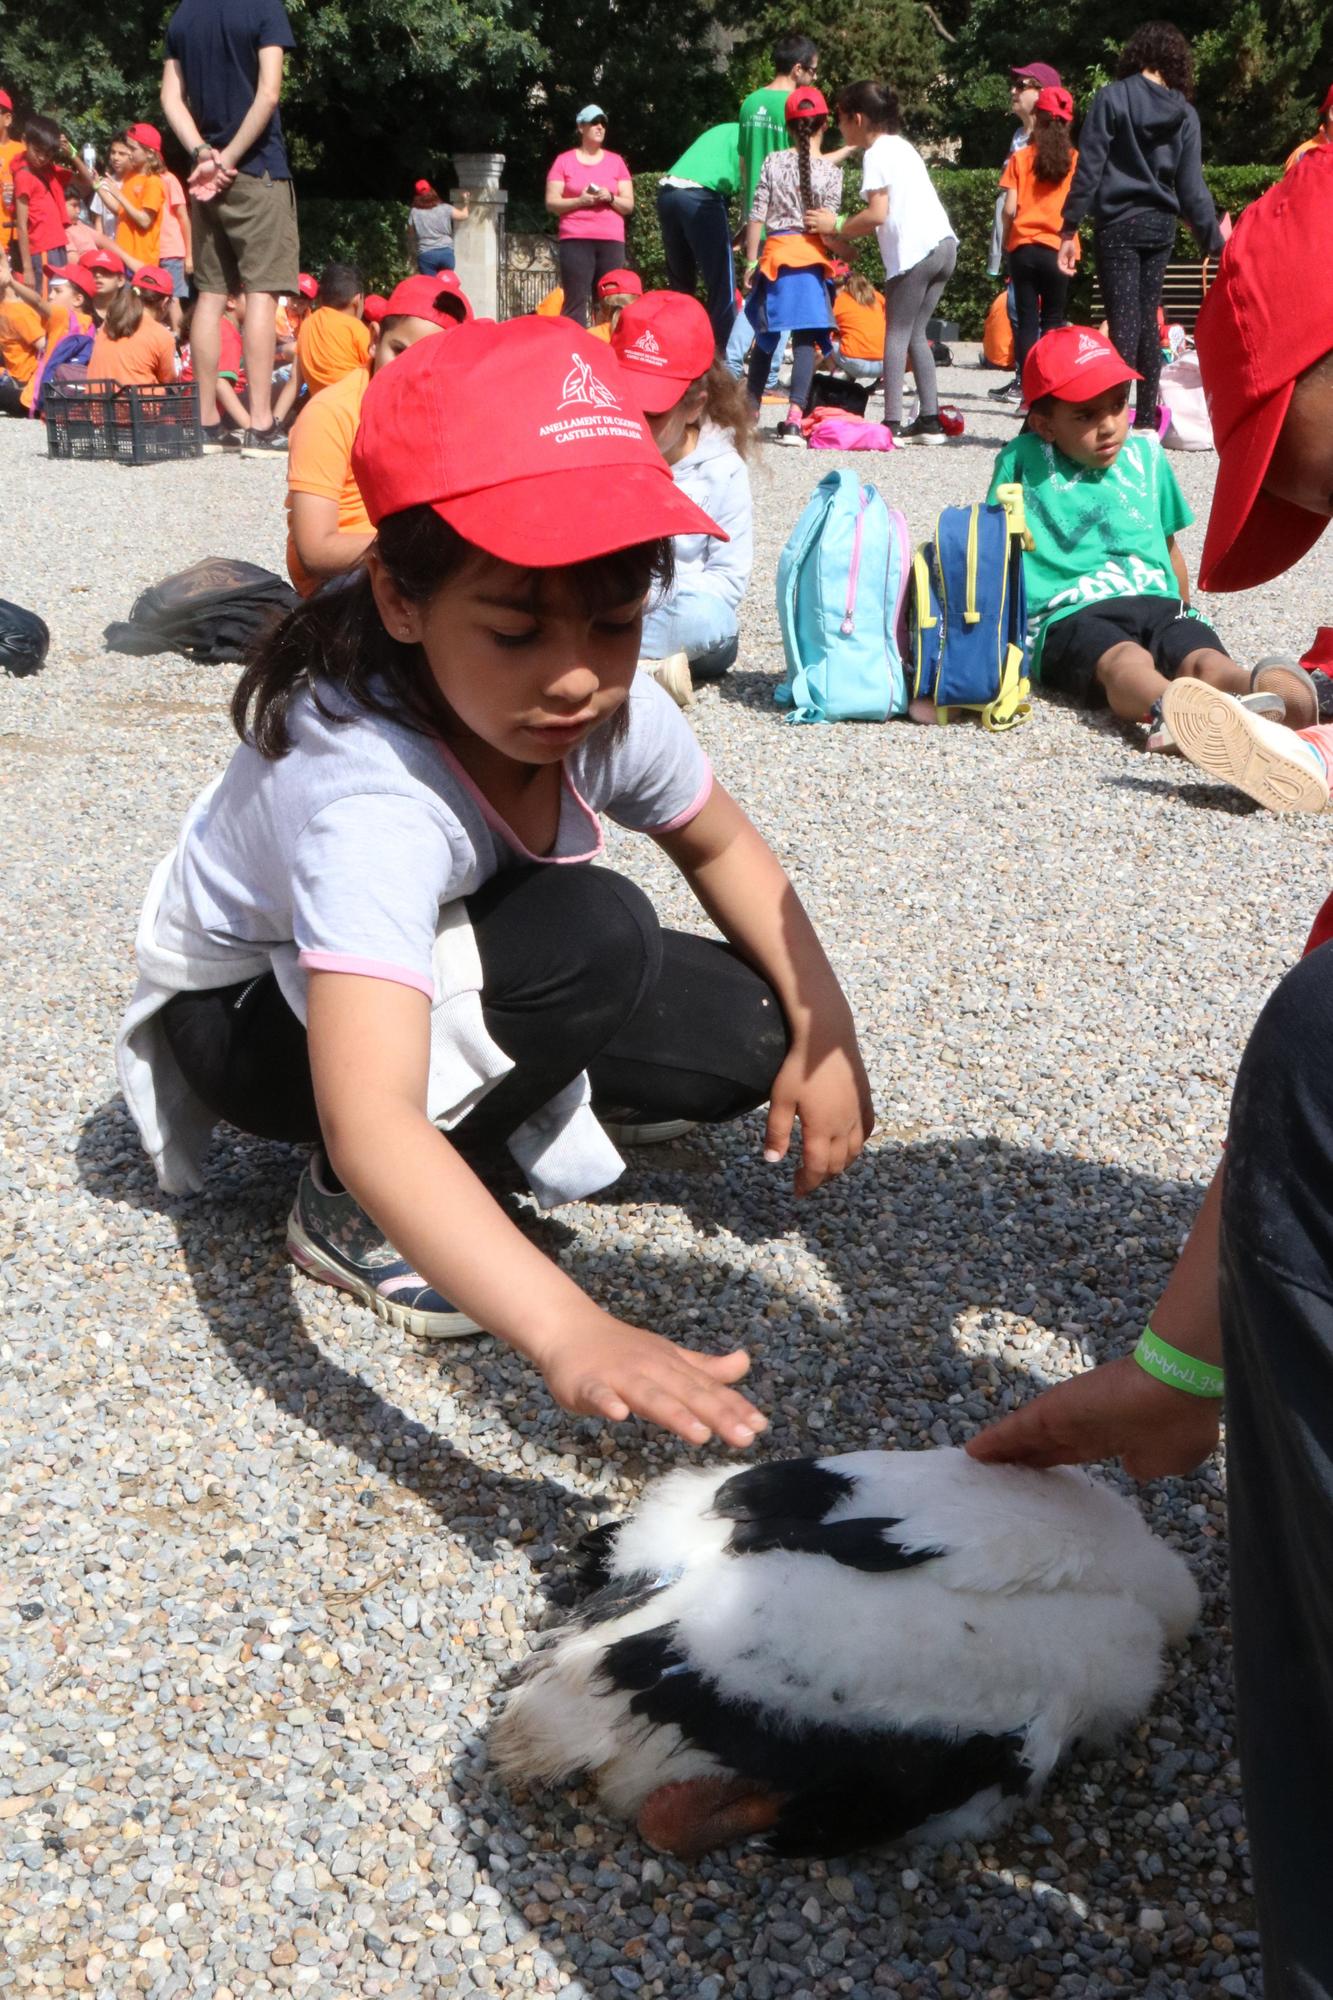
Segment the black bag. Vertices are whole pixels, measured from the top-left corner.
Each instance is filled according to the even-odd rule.
[[[804,414],[808,415],[814,408],[825,407],[846,410],[858,415],[864,415],[873,384],[869,381],[859,381],[837,374],[815,373],[811,390],[804,407]]]
[[[301,601],[295,591],[276,574],[248,562],[214,556],[149,588],[136,600],[127,623],[114,623],[105,629],[104,638],[108,649],[138,655],[176,651],[199,663],[241,663]]]
[[[39,616],[7,601],[0,599],[0,665],[11,676],[26,676],[36,672],[44,665],[50,641],[49,628]]]

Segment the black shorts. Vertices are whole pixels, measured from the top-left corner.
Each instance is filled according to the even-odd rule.
[[[1073,697],[1086,707],[1103,706],[1107,697],[1095,677],[1097,663],[1112,647],[1130,640],[1147,649],[1163,678],[1175,679],[1184,660],[1193,652],[1206,648],[1228,653],[1213,627],[1189,611],[1178,598],[1141,595],[1108,599],[1057,619],[1047,627],[1041,652],[1040,681],[1045,688]]]

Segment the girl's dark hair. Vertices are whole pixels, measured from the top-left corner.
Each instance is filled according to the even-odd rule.
[[[1070,124],[1039,110],[1035,115],[1031,143],[1034,156],[1034,176],[1037,182],[1055,184],[1062,182],[1070,170],[1073,152]]]
[[[799,117],[787,121],[787,129],[793,138],[796,151],[800,194],[803,208],[815,207],[811,169],[811,157],[814,140],[822,133],[828,123],[826,115]]]
[[[358,296],[364,294],[364,282],[359,271],[349,264],[334,262],[324,268],[319,282],[318,302],[320,306],[344,309]]]
[[[836,101],[836,111],[852,116],[862,116],[876,131],[896,135],[902,130],[898,95],[890,86],[867,80],[847,86],[841,90]]]
[[[309,690],[321,714],[331,721],[348,720],[347,708],[385,717],[428,736],[451,731],[455,719],[436,685],[420,645],[393,639],[381,620],[365,565],[328,584],[290,614],[260,646],[236,688],[229,711],[237,734],[270,760],[282,757],[292,746],[286,720],[293,698]],[[422,605],[470,564],[493,561],[446,524],[430,507],[423,504],[385,518],[379,526],[376,547],[391,581],[407,601]],[[585,613],[594,616],[645,594],[654,583],[669,585],[673,574],[672,542],[667,539],[635,545],[561,570]],[[346,697],[334,707],[325,704],[331,693]]]
[[[1122,79],[1149,69],[1159,72],[1168,87],[1192,101],[1194,93],[1194,68],[1191,48],[1181,31],[1171,22],[1156,19],[1140,26],[1123,47],[1115,75]]]
[[[104,324],[108,337],[113,340],[125,339],[137,332],[147,310],[141,295],[133,289],[133,285],[123,285],[113,296],[107,309]]]
[[[54,154],[59,154],[61,146],[61,134],[59,125],[52,119],[42,114],[29,114],[24,125],[24,140],[34,142],[40,147]]]

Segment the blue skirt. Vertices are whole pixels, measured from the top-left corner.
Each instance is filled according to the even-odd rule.
[[[758,275],[746,306],[746,311],[759,337],[797,331],[831,333],[833,329],[828,281],[818,268],[810,266],[802,268],[783,268],[773,280]]]

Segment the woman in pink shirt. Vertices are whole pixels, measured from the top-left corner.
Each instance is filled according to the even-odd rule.
[[[593,286],[602,275],[624,265],[625,220],[634,210],[634,194],[630,171],[622,156],[605,150],[606,115],[600,107],[591,103],[578,114],[579,144],[557,157],[547,175],[545,198],[546,209],[558,218],[558,251],[561,283],[564,293],[563,315],[586,327]]]

